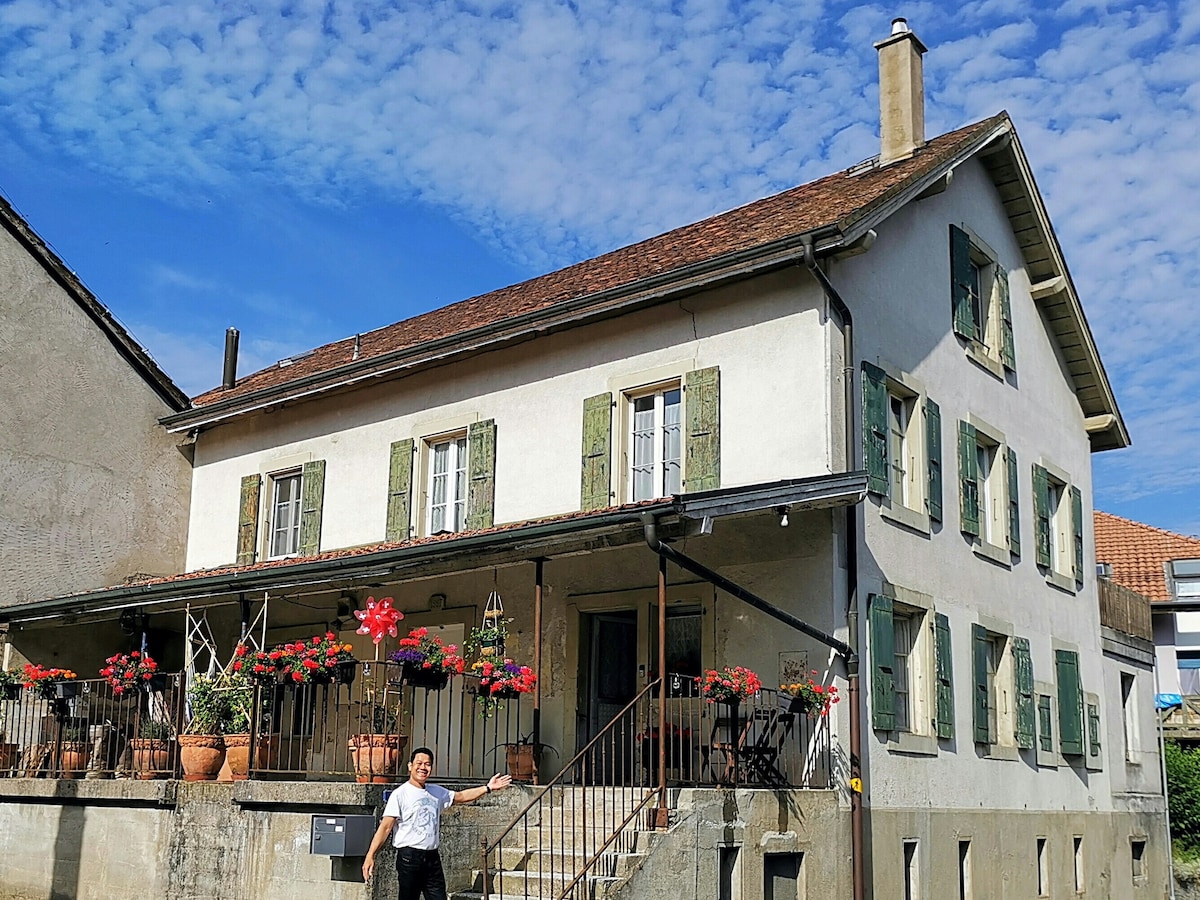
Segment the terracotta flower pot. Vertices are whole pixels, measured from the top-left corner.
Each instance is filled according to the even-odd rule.
[[[170,741],[166,739],[139,738],[130,740],[133,769],[137,778],[143,780],[168,777],[171,773]]]
[[[407,735],[385,734],[356,734],[347,742],[352,755],[357,783],[378,783],[385,784],[397,780],[399,765],[400,753],[406,745],[408,739]]]
[[[184,734],[179,736],[180,760],[184,773],[184,781],[214,781],[224,761],[225,749],[223,735],[196,735]]]
[[[517,782],[532,783],[536,780],[538,772],[538,755],[534,749],[540,746],[529,742],[523,743],[511,743],[505,744],[508,774]]]
[[[245,733],[224,735],[224,739],[226,754],[226,760],[232,780],[247,780],[250,767],[250,733]],[[268,739],[260,736],[256,742],[255,769],[261,769],[268,768],[271,747]]]
[[[82,777],[87,768],[91,753],[91,743],[83,741],[65,741],[61,744],[59,759],[60,777],[67,779],[76,779]]]

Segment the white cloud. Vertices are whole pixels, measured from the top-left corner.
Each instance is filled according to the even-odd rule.
[[[540,270],[634,240],[850,164],[876,151],[875,55],[871,43],[887,34],[891,8],[842,2],[606,0],[572,6],[550,0],[421,2],[166,4],[149,0],[15,0],[0,6],[0,96],[12,131],[70,153],[82,164],[180,203],[244,182],[285,187],[331,204],[366,198],[417,199],[444,210],[526,266]],[[1200,380],[1191,353],[1200,338],[1200,216],[1200,167],[1195,164],[1195,124],[1200,101],[1200,12],[1181,0],[1142,3],[1074,0],[1051,11],[1026,0],[978,0],[954,7],[925,1],[905,7],[911,24],[932,49],[926,58],[929,128],[942,131],[1007,108],[1012,112],[1044,193],[1137,445],[1133,452],[1100,458],[1098,484],[1112,497],[1135,498],[1200,480]],[[219,348],[202,343],[158,352],[179,359],[182,371],[219,370]],[[180,290],[229,290],[202,278],[175,272]],[[273,297],[246,298],[268,309]]]

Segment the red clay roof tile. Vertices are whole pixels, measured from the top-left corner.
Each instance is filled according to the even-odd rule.
[[[1171,600],[1172,596],[1166,580],[1164,565],[1171,560],[1200,558],[1200,539],[1186,536],[1099,511],[1095,511],[1093,516],[1097,563],[1108,563],[1112,568],[1111,580],[1155,601]]]
[[[837,224],[844,227],[874,209],[916,179],[932,171],[970,143],[1009,119],[1003,113],[931,140],[910,159],[861,171],[843,171],[543,276],[481,295],[360,335],[357,359],[368,359],[487,326],[521,314],[540,311],[602,291],[637,283],[644,279]],[[322,346],[286,366],[274,365],[239,379],[232,389],[215,388],[192,399],[196,408],[287,384],[302,377],[331,372],[354,361],[354,337]]]

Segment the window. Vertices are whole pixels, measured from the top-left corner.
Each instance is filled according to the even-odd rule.
[[[1200,560],[1192,559],[1180,559],[1170,562],[1171,585],[1175,599],[1194,599],[1200,597]]]
[[[1136,677],[1133,673],[1120,672],[1120,680],[1121,698],[1123,717],[1123,727],[1125,758],[1127,762],[1136,763],[1138,759],[1138,731],[1136,697],[1135,693]]]
[[[973,895],[972,888],[972,874],[971,841],[967,840],[959,840],[958,846],[959,868],[959,900],[971,900]]]
[[[916,900],[921,897],[920,888],[919,855],[919,843],[915,840],[904,840],[903,845],[904,889],[904,900]]]
[[[272,502],[270,515],[269,544],[268,556],[273,559],[297,554],[299,547],[301,516],[301,498],[302,474],[297,471],[272,476]]]
[[[1084,699],[1080,679],[1078,653],[1072,650],[1056,649],[1055,656],[1058,696],[1059,730],[1060,748],[1063,755],[1080,756],[1084,755],[1083,712]]]
[[[1008,678],[1001,675],[1003,669],[1006,677],[1009,660],[1006,653],[1008,642],[1006,636],[988,634],[983,645],[987,713],[986,717],[987,733],[987,743],[992,744],[1000,743],[999,738],[1007,733],[1007,729],[1000,726],[1008,724],[1011,717],[1011,691],[1008,687]]]
[[[1145,860],[1145,854],[1146,840],[1143,838],[1133,838],[1131,841],[1131,873],[1134,880],[1140,879],[1146,877]]]
[[[922,395],[920,387],[910,378],[898,373],[890,374],[880,367],[863,362],[863,381],[864,446],[869,477],[868,490],[887,499],[881,506],[884,511],[905,524],[927,530],[929,520],[940,521],[942,513],[941,436],[940,409],[935,402]]]
[[[430,472],[429,477],[429,511],[427,529],[428,534],[462,531],[465,525],[467,502],[467,482],[468,442],[465,434],[429,443]]]
[[[1007,273],[996,260],[996,255],[978,238],[971,235],[964,229],[950,225],[951,260],[951,291],[954,331],[968,341],[968,349],[972,357],[997,374],[1002,375],[1005,370],[1015,370],[1015,346],[1013,334],[1010,293]]]
[[[894,732],[902,750],[913,749],[924,752],[920,744],[906,746],[901,736],[908,734],[924,736],[928,742],[928,752],[936,752],[935,738],[953,738],[954,724],[950,631],[947,617],[928,608],[928,598],[912,591],[890,585],[888,589],[905,598],[906,602],[883,595],[870,595],[870,631],[872,660],[871,701],[873,728]]]
[[[975,623],[972,627],[973,660],[975,688],[973,720],[975,742],[989,745],[992,754],[999,748],[1033,749],[1035,744],[1037,711],[1035,705],[1032,659],[1028,638],[1013,636]]]
[[[1049,888],[1047,842],[1046,837],[1037,837],[1036,842],[1036,864],[1037,886],[1037,897],[1048,897]]]
[[[672,676],[669,686],[672,695],[687,696],[693,695],[696,683],[693,679],[702,674],[702,610],[697,607],[671,607],[667,609],[666,628],[666,648],[667,674]]]
[[[1067,589],[1083,581],[1083,514],[1081,489],[1071,483],[1065,474],[1048,466],[1035,464],[1033,468],[1033,481],[1038,565],[1047,570],[1047,579]]]
[[[639,396],[630,396],[632,429],[630,445],[630,501],[636,501],[669,496],[680,493],[682,484],[682,392],[677,382],[670,385]]]
[[[718,366],[681,373],[682,377],[665,377],[662,370],[644,374],[645,382],[621,387],[615,404],[612,390],[583,400],[581,510],[608,508],[612,503],[653,499],[685,492],[692,493],[720,488],[720,375]]]
[[[1075,893],[1084,893],[1086,884],[1083,854],[1083,837],[1076,835],[1073,839],[1074,881]]]
[[[1020,556],[1020,523],[1015,451],[1005,445],[1002,433],[972,417],[971,421],[959,421],[960,501],[961,531],[978,539],[976,551],[1003,564],[1011,564],[1010,556]]]

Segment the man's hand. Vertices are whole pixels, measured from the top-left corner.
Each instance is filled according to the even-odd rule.
[[[488,788],[492,791],[501,790],[511,785],[512,779],[510,775],[501,775],[497,774],[492,776],[488,783]]]
[[[370,881],[375,865],[374,855],[372,854],[365,857],[362,867],[363,876],[365,881]]]

